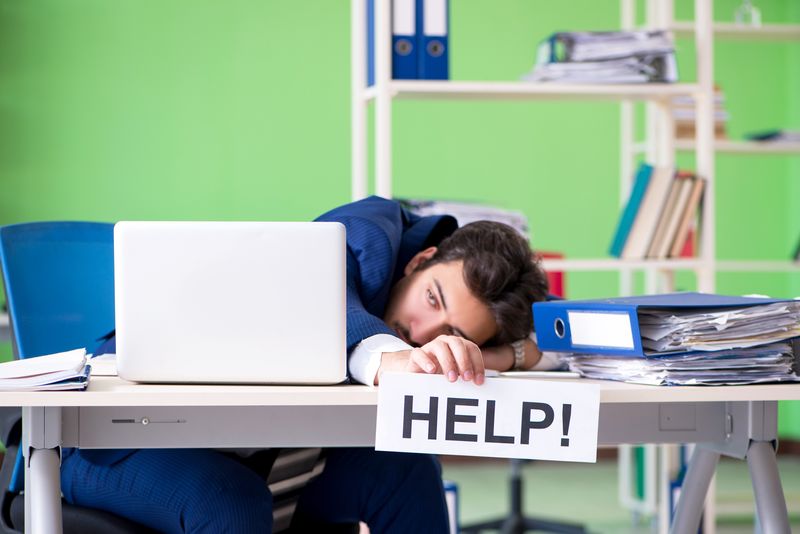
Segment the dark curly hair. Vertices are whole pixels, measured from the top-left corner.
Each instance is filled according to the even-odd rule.
[[[419,266],[420,271],[436,264],[463,260],[463,274],[467,286],[475,297],[488,306],[498,326],[497,334],[485,344],[490,346],[507,344],[527,337],[533,329],[532,302],[546,300],[548,292],[547,278],[538,260],[531,250],[526,239],[508,225],[491,221],[477,221],[461,227],[440,243],[434,256]]]

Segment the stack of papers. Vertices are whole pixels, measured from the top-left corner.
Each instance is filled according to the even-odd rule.
[[[79,390],[84,390],[88,385],[91,366],[87,364],[87,354],[85,349],[77,349],[71,351],[7,362],[0,364],[0,390],[11,391]]]
[[[625,83],[676,82],[678,77],[672,40],[665,31],[620,31],[616,32],[572,32],[556,33],[540,44],[537,50],[536,63],[532,72],[522,78],[530,81],[541,82],[586,83]]]
[[[567,357],[570,369],[590,378],[616,380],[649,385],[731,385],[770,382],[800,381],[794,370],[795,361],[792,343],[780,342],[744,349],[725,350],[714,352],[688,353],[642,358],[590,355],[571,355]]]
[[[722,309],[677,314],[670,311],[648,310],[639,312],[640,331],[644,347],[649,351],[661,353],[681,351],[713,351],[752,347],[800,336],[800,300],[749,307]]]

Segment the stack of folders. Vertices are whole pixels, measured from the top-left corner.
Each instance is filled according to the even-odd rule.
[[[671,168],[642,164],[637,171],[628,201],[621,214],[609,251],[612,256],[624,259],[660,259],[693,256],[699,210],[706,181],[688,172],[676,171]]]
[[[0,390],[13,391],[81,390],[85,390],[88,385],[91,367],[87,362],[87,354],[85,349],[78,349],[70,351],[12,361],[0,364]]]
[[[392,0],[390,17],[391,21],[392,79],[417,79],[446,80],[449,76],[449,0]],[[370,87],[375,83],[375,0],[365,0],[367,15],[367,82]]]
[[[663,31],[617,31],[613,32],[568,32],[556,33],[541,43],[537,50],[536,63],[532,72],[524,77],[528,81],[574,83],[619,83],[676,82],[678,78],[673,42],[668,33]]]
[[[536,303],[533,308],[539,349],[566,352],[570,369],[586,377],[653,385],[719,385],[798,381],[796,356],[800,343],[800,301],[690,293],[671,294],[596,300]]]

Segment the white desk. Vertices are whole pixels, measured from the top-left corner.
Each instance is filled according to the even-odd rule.
[[[23,406],[23,449],[26,453],[26,518],[26,531],[36,533],[60,532],[59,447],[106,448],[319,446],[372,446],[374,439],[377,391],[363,386],[333,386],[325,387],[142,385],[127,383],[115,377],[94,377],[87,392],[0,393],[0,406]],[[706,492],[721,454],[747,460],[750,467],[760,524],[764,534],[789,533],[789,523],[773,447],[777,437],[777,400],[800,400],[800,384],[727,387],[657,387],[584,380],[601,386],[599,445],[646,443],[698,443],[687,475],[672,533],[696,532]]]

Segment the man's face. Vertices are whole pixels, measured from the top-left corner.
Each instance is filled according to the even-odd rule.
[[[397,332],[401,338],[413,346],[421,346],[441,335],[456,335],[468,339],[481,346],[496,334],[497,325],[488,307],[474,296],[468,288],[463,276],[463,265],[461,261],[440,263],[419,271],[417,266],[435,252],[435,247],[419,253],[405,269],[405,276],[392,288],[384,317],[386,324]]]

